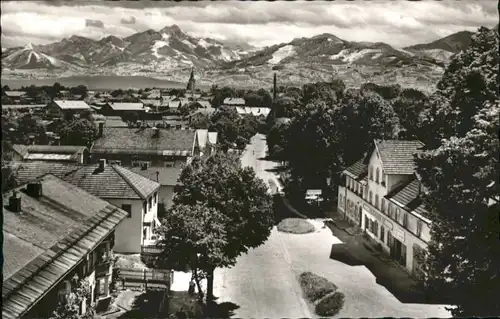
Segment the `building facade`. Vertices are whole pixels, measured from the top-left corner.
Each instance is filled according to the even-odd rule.
[[[4,244],[3,248],[4,260],[3,271],[2,318],[47,318],[60,302],[64,300],[78,281],[87,281],[91,300],[80,300],[79,313],[85,313],[88,305],[96,305],[110,297],[109,285],[112,277],[111,254],[114,243],[114,230],[126,217],[127,213],[119,208],[84,191],[51,174],[42,177],[36,182],[31,182],[2,194],[4,203],[3,210],[4,223],[3,228]]]
[[[415,175],[413,154],[418,153],[423,146],[419,141],[397,141],[387,140],[383,141],[375,140],[372,148],[368,153],[367,157],[355,163],[344,171],[345,179],[345,185],[338,188],[338,209],[349,221],[363,230],[368,237],[409,272],[417,276],[420,275],[420,266],[416,257],[420,251],[426,249],[430,238],[430,230],[431,220],[427,219],[428,214],[420,198],[421,184]]]

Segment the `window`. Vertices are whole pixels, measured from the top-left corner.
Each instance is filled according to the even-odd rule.
[[[344,195],[340,194],[339,199],[339,205],[338,206],[342,208],[343,206],[343,196]]]
[[[384,175],[383,171],[381,171],[381,185],[385,187],[386,183],[385,182],[385,173]]]
[[[373,180],[373,169],[371,165],[369,168],[369,179]]]
[[[385,230],[383,226],[381,226],[380,233],[380,239],[384,244],[385,242]]]
[[[107,296],[108,292],[108,277],[102,277],[104,278],[100,278],[96,279],[96,290],[99,297],[102,297]]]
[[[152,206],[152,197],[149,197],[148,200],[148,211],[151,210]]]
[[[133,161],[132,162],[132,166],[135,167],[142,167],[149,168],[151,166],[151,162],[149,161],[135,160]]]
[[[369,191],[369,201],[372,205],[373,203],[373,195],[372,191]]]
[[[364,190],[363,197],[365,200],[367,199],[368,189],[367,187],[364,187],[363,192]]]
[[[155,192],[153,196],[153,197],[154,202],[152,203],[156,204],[157,202],[157,193]]]
[[[400,212],[399,208],[396,208],[395,210],[395,214],[394,218],[399,224],[400,218],[399,220],[400,216]]]
[[[393,209],[391,204],[390,203],[390,202],[387,203],[388,213],[389,217],[393,218]]]
[[[384,214],[386,210],[385,208],[385,203],[386,205],[385,200],[383,197],[381,200],[381,210]]]
[[[365,230],[369,228],[369,223],[370,221],[366,215],[365,217]]]
[[[170,168],[175,167],[175,161],[165,161],[164,163],[165,167]]]
[[[122,204],[121,206],[122,210],[126,211],[127,213],[128,211],[128,216],[126,217],[131,218],[132,216],[132,205],[128,204]]]
[[[143,210],[145,215],[147,212],[147,201],[144,201],[143,206]]]
[[[374,205],[378,210],[379,206],[379,198],[378,194],[375,194],[375,205]]]
[[[372,233],[376,236],[378,235],[378,221],[373,221],[372,224],[372,230],[371,228]]]
[[[408,226],[408,215],[407,213],[403,213],[403,226],[406,227]]]
[[[422,222],[423,221],[419,220],[417,222],[417,236],[419,237],[421,236],[422,228]]]
[[[376,169],[375,182],[377,183],[381,182],[379,180],[379,172],[380,174],[378,166]]]

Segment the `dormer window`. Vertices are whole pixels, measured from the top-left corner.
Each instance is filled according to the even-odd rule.
[[[378,166],[376,169],[375,182],[378,183],[380,182],[379,178],[380,172]]]

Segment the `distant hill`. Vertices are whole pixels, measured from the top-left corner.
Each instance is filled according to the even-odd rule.
[[[381,42],[355,42],[342,39],[332,34],[326,33],[307,38],[298,38],[289,42],[258,49],[244,43],[221,42],[210,38],[199,38],[186,34],[176,24],[157,31],[148,30],[123,38],[109,36],[97,41],[79,36],[73,36],[51,44],[2,49],[2,80],[7,79],[45,78],[50,80],[30,80],[31,82],[50,81],[61,76],[71,83],[82,81],[89,87],[138,87],[172,85],[184,87],[189,77],[191,67],[195,68],[196,87],[213,85],[251,88],[270,87],[272,83],[272,74],[276,72],[281,85],[300,85],[307,82],[328,81],[335,77],[342,79],[350,86],[357,86],[363,82],[386,83],[397,83],[407,86],[431,89],[440,77],[452,56],[470,44],[473,33],[468,31],[459,32],[429,43],[419,44],[400,49]],[[114,79],[105,76],[119,76]]]
[[[39,79],[1,79],[1,85],[7,85],[12,89],[16,89],[22,86],[37,85],[35,86],[52,85],[57,82],[64,86],[70,87],[74,87],[82,84],[86,86],[91,90],[108,90],[133,88],[140,89],[156,87],[161,88],[185,88],[186,84],[182,83],[142,76],[70,76],[70,77]]]

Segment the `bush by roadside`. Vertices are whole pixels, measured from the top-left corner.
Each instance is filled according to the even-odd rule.
[[[336,285],[328,281],[327,279],[309,272],[303,272],[299,278],[300,284],[302,288],[307,299],[312,302],[316,301],[330,293],[334,293],[337,289]]]
[[[344,294],[340,292],[337,292],[337,286],[325,278],[322,277],[310,272],[305,272],[300,275],[299,280],[301,287],[307,300],[314,305],[315,313],[320,316],[332,316],[337,314],[342,309],[344,302]]]
[[[329,295],[322,299],[316,304],[315,309],[316,314],[320,316],[333,316],[337,314],[342,309],[344,302],[345,295],[341,292],[336,292]]]
[[[304,219],[298,218],[288,218],[283,220],[279,223],[277,227],[278,231],[296,234],[301,234],[310,233],[315,231],[315,228],[313,224],[312,224],[308,221]]]

